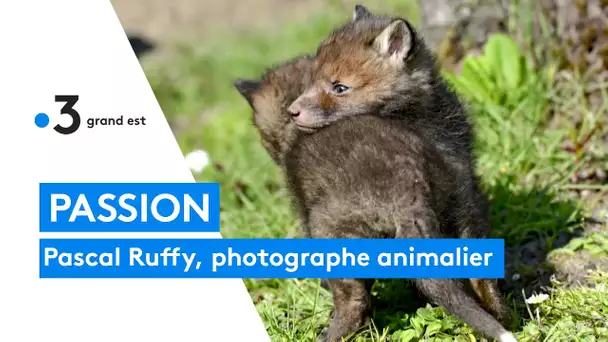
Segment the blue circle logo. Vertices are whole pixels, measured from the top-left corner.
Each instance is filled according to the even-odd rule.
[[[35,116],[35,123],[37,127],[42,128],[47,127],[50,121],[48,115],[44,113],[40,113]]]

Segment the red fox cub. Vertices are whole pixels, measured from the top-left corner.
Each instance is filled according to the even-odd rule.
[[[313,60],[311,56],[300,56],[292,60],[286,61],[272,69],[267,70],[261,79],[257,80],[247,79],[239,79],[234,81],[234,86],[254,110],[253,122],[258,130],[263,145],[275,163],[281,167],[284,155],[292,144],[298,131],[286,110],[288,106],[302,93],[305,88],[311,84]]]
[[[313,134],[300,132],[290,118],[287,108],[311,82],[313,65],[311,58],[297,58],[266,72],[260,80],[237,80],[234,85],[252,107],[254,121],[265,147],[284,171],[289,189],[306,234],[310,237],[350,237],[361,238],[454,237],[451,212],[454,200],[449,194],[457,192],[458,184],[452,175],[445,172],[447,165],[439,150],[425,140],[408,121],[363,114],[344,118]],[[415,279],[415,285],[430,299],[458,316],[479,331],[502,342],[516,340],[462,288],[462,282],[450,279]],[[328,281],[334,300],[334,314],[323,341],[340,341],[369,322],[371,310],[370,290],[373,279],[332,279]]]
[[[487,199],[481,190],[475,173],[473,153],[473,131],[461,101],[442,78],[435,62],[435,58],[410,23],[405,19],[387,16],[374,15],[363,6],[357,5],[351,21],[333,31],[319,46],[315,58],[312,84],[287,109],[299,130],[304,133],[314,133],[347,117],[363,115],[372,115],[403,120],[429,144],[434,146],[447,164],[445,172],[453,174],[459,185],[458,190],[452,194],[453,207],[449,214],[450,223],[459,238],[484,238],[490,235],[489,209]],[[504,324],[508,324],[512,318],[498,287],[496,280],[484,279],[471,279],[471,285],[484,307]],[[511,334],[498,330],[491,331],[479,329],[477,324],[478,329],[493,337],[501,337],[502,341],[515,340]],[[458,315],[472,326],[473,317],[466,318]]]

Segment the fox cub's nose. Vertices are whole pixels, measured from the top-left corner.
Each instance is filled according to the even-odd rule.
[[[290,115],[295,118],[296,116],[297,118],[300,114],[301,110],[300,105],[295,102],[289,106],[287,110]]]

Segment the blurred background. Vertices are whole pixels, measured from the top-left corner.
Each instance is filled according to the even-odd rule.
[[[608,131],[605,127],[608,113],[608,1],[602,0],[419,0],[370,0],[363,2],[372,12],[392,13],[412,21],[436,53],[444,75],[467,102],[477,135],[478,172],[492,203],[493,236],[505,239],[507,246],[506,278],[502,285],[518,318],[513,327],[521,341],[608,341],[608,287],[601,285],[608,281]],[[290,209],[281,174],[265,152],[254,129],[248,105],[231,86],[236,77],[258,77],[267,67],[302,53],[312,52],[332,28],[350,19],[356,0],[111,0],[185,156],[200,149],[210,158],[204,169],[194,174],[198,181],[220,182],[222,190],[222,234],[226,237],[298,237],[298,223]],[[246,280],[246,284],[273,341],[311,341],[326,327],[332,297],[313,279],[269,280]],[[374,297],[378,304],[373,327],[356,336],[358,341],[474,340],[477,335],[457,320],[414,296],[407,286],[397,281],[376,283]],[[536,292],[550,295],[532,297]]]

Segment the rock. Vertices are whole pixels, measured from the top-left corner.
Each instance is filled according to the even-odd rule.
[[[421,25],[420,30],[429,46],[438,56],[439,62],[445,67],[457,67],[457,63],[469,52],[481,48],[491,33],[505,31],[507,15],[505,4],[499,0],[480,0],[475,3],[465,0],[420,0],[421,16]]]
[[[436,50],[441,42],[446,38],[450,29],[455,26],[459,20],[457,13],[456,8],[465,2],[462,0],[420,0],[421,16],[421,31],[427,44],[433,49]]]

